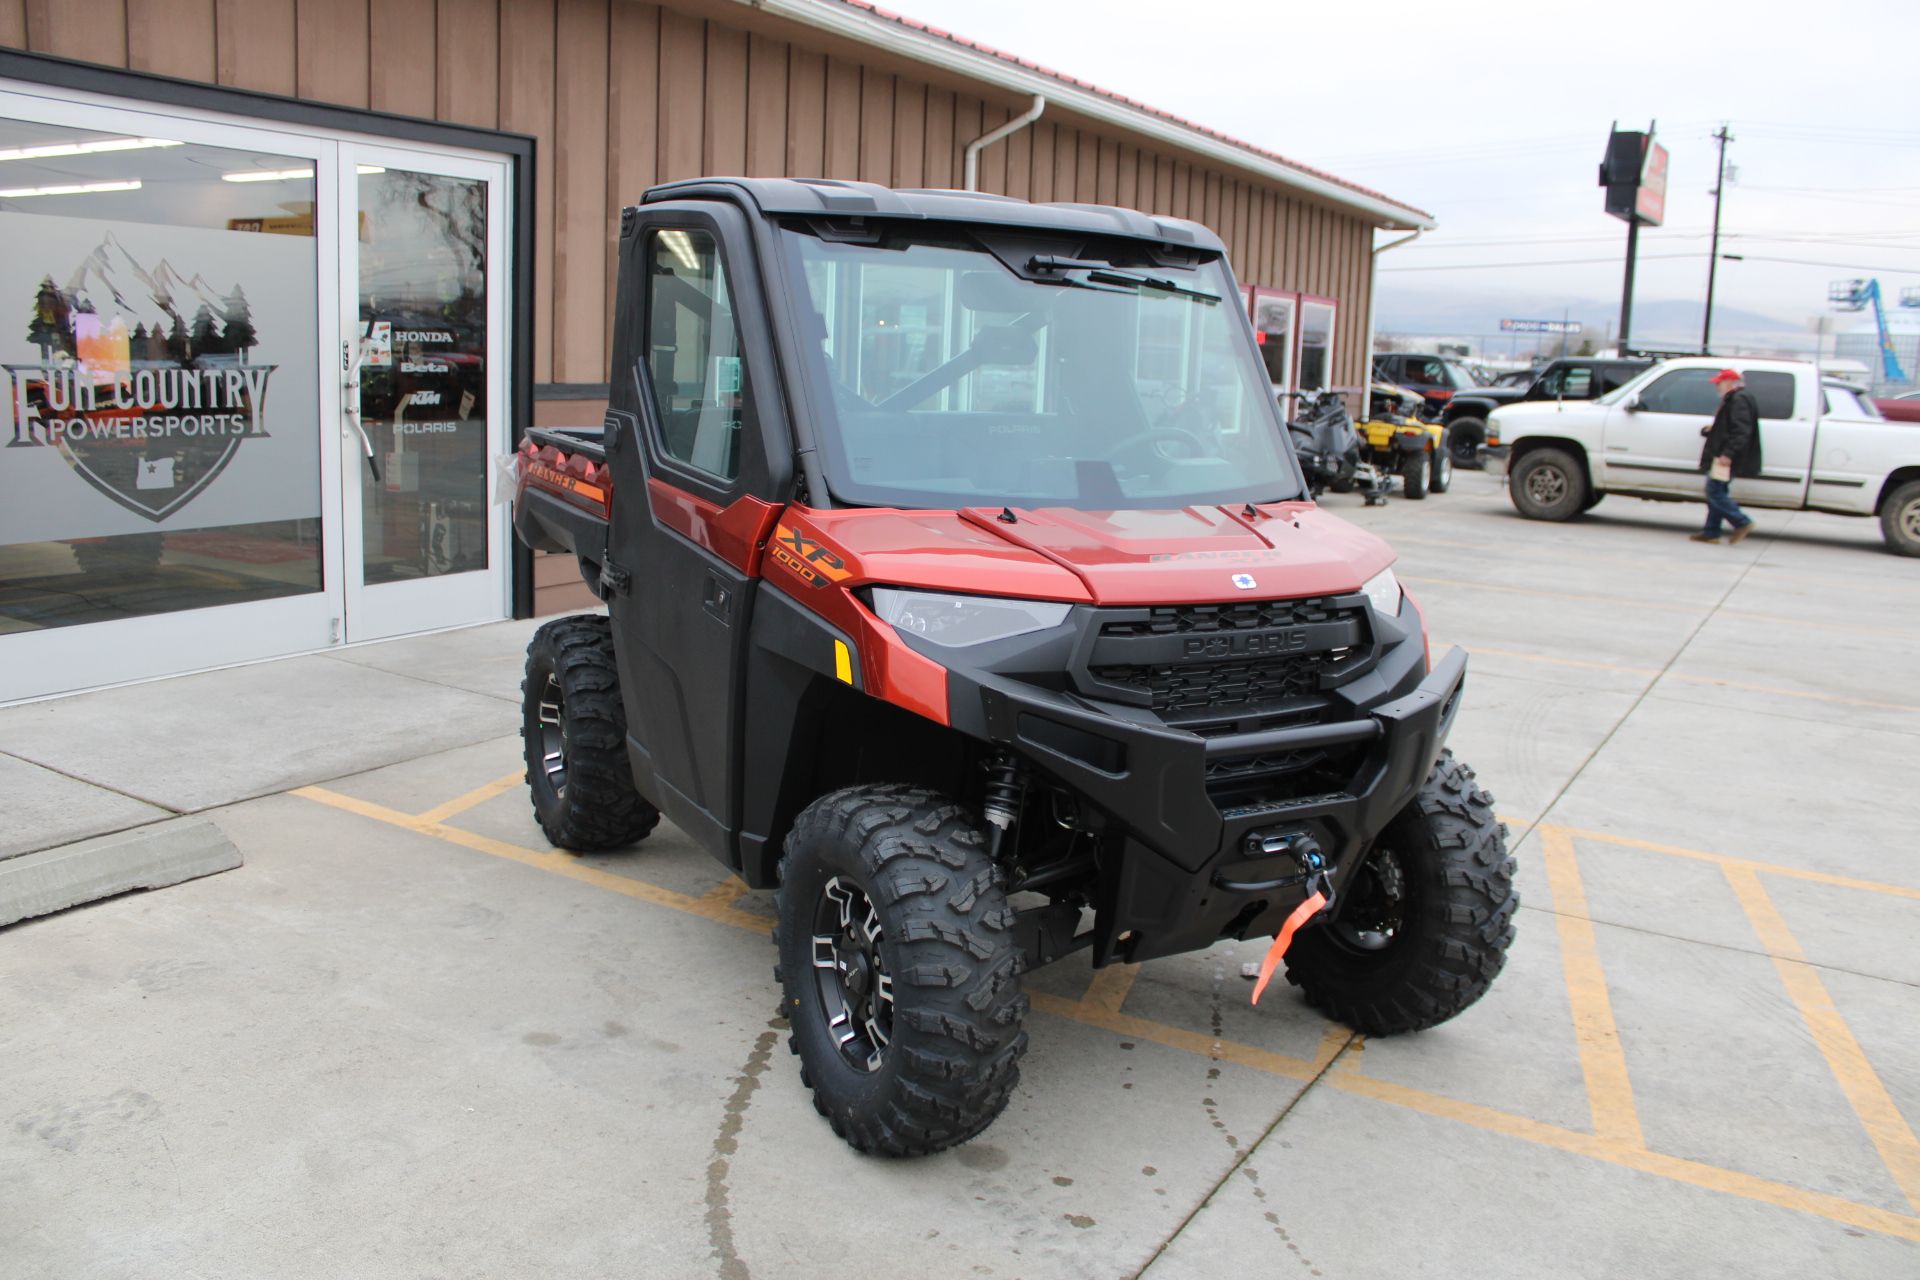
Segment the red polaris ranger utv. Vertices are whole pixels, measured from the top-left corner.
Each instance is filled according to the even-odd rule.
[[[602,430],[530,430],[522,447],[515,527],[533,548],[571,552],[608,612],[547,623],[529,646],[523,723],[534,811],[553,844],[580,851],[637,842],[665,814],[752,887],[777,887],[776,973],[804,1079],[835,1131],[862,1152],[931,1153],[976,1136],[1006,1107],[1027,1042],[1022,972],[1084,949],[1098,968],[1270,935],[1311,1004],[1369,1035],[1432,1027],[1473,1003],[1501,970],[1517,904],[1504,830],[1470,771],[1442,749],[1463,687],[1464,653],[1430,659],[1420,610],[1395,580],[1389,547],[1308,501],[1219,240],[1197,224],[1120,209],[837,182],[721,178],[656,186],[622,216],[609,410]]]

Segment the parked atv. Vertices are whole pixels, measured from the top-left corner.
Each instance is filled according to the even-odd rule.
[[[1363,460],[1362,443],[1341,396],[1330,390],[1294,393],[1298,401],[1294,415],[1288,418],[1287,426],[1298,461],[1307,480],[1309,496],[1317,500],[1325,492],[1345,493],[1361,490],[1367,505],[1385,505],[1390,482],[1370,463]]]
[[[1450,488],[1455,460],[1446,446],[1446,432],[1420,397],[1390,384],[1375,383],[1368,389],[1368,418],[1356,427],[1362,446],[1362,456],[1385,474],[1400,477],[1403,494],[1410,500],[1424,499],[1428,493],[1443,494]]]
[[[609,411],[602,431],[529,430],[520,451],[515,527],[533,548],[572,553],[607,612],[547,623],[528,648],[523,721],[533,811],[553,844],[581,851],[630,845],[666,816],[753,888],[776,888],[776,974],[803,1080],[835,1132],[864,1153],[929,1154],[976,1136],[1007,1106],[1026,1047],[1024,972],[1082,951],[1099,968],[1268,936],[1310,1004],[1372,1036],[1435,1026],[1485,994],[1513,938],[1513,864],[1490,798],[1443,745],[1460,705],[1466,658],[1457,648],[1431,661],[1421,611],[1395,578],[1388,546],[1317,507],[1281,426],[1220,240],[1198,224],[1123,210],[823,181],[706,179],[657,186],[621,217]]]

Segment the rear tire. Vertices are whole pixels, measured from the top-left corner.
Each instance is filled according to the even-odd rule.
[[[626,727],[609,619],[594,614],[560,618],[541,627],[530,642],[523,685],[523,745],[534,814],[548,840],[557,847],[580,852],[617,848],[637,842],[651,832],[661,818],[658,810],[638,794],[626,749]]]
[[[1884,539],[1888,548],[1897,554],[1908,556],[1920,556],[1920,481],[1910,481],[1894,490],[1883,504],[1880,515]]]
[[[1401,453],[1398,468],[1402,479],[1404,496],[1410,500],[1423,500],[1427,494],[1428,460],[1425,452],[1418,453],[1409,451]]]
[[[1503,967],[1518,904],[1504,826],[1495,818],[1492,798],[1475,784],[1472,771],[1445,751],[1416,796],[1379,837],[1347,885],[1332,919],[1300,933],[1286,955],[1288,978],[1316,1009],[1364,1034],[1378,1036],[1430,1028],[1458,1014],[1483,996]]]
[[[1589,491],[1585,474],[1577,460],[1565,450],[1545,447],[1529,450],[1512,467],[1508,483],[1510,499],[1519,513],[1532,520],[1566,521],[1584,510]]]
[[[1453,473],[1453,458],[1448,448],[1442,443],[1438,443],[1429,453],[1429,470],[1428,491],[1434,494],[1444,494],[1449,490]]]
[[[1030,1003],[1020,988],[1024,957],[1013,936],[1014,914],[1006,903],[1004,871],[989,858],[984,835],[963,808],[931,790],[903,785],[870,785],[829,793],[801,812],[786,840],[777,895],[776,973],[805,1083],[836,1134],[861,1153],[907,1156],[930,1154],[966,1141],[983,1131],[1008,1104],[1028,1042],[1022,1024]]]

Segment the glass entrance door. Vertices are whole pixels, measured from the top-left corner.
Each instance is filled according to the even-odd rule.
[[[505,166],[496,161],[343,143],[339,160],[343,338],[344,496],[346,638],[359,641],[504,617],[508,609],[504,508],[490,501],[490,459],[508,452],[504,371],[507,367],[504,276]]]

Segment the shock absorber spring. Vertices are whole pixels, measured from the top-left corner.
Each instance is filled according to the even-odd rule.
[[[1027,777],[1021,762],[1011,753],[1003,749],[989,762],[983,790],[982,815],[989,826],[989,854],[997,860],[1006,836],[1018,816],[1027,786]]]

